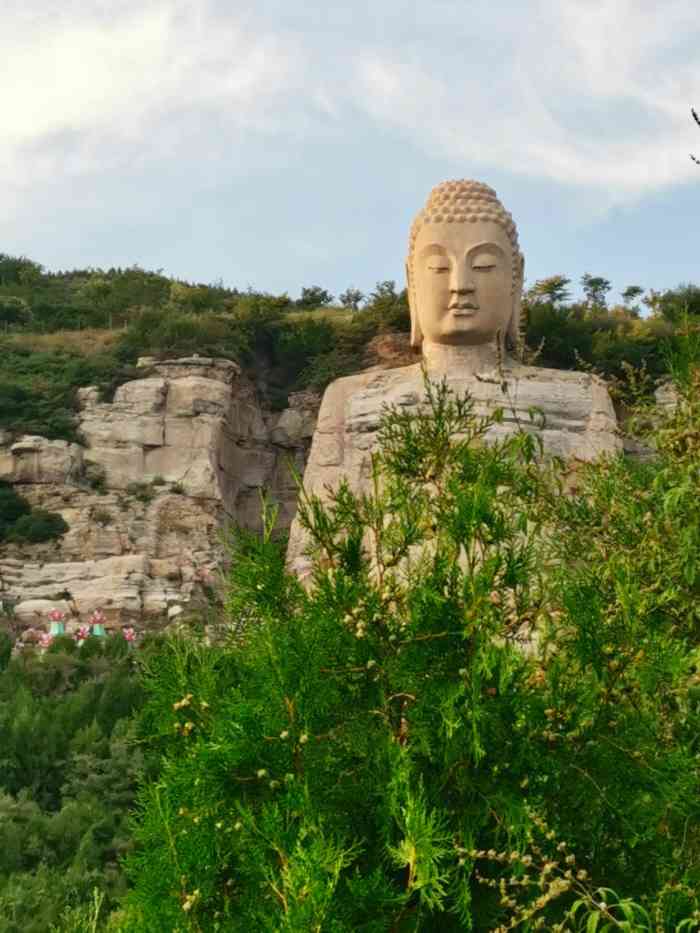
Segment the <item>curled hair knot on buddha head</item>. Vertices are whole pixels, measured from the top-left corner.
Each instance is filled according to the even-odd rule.
[[[432,189],[425,206],[414,219],[410,232],[409,247],[406,265],[409,304],[411,315],[411,342],[414,347],[420,347],[423,339],[418,317],[414,267],[416,241],[420,230],[427,225],[434,223],[470,224],[489,221],[501,227],[506,234],[512,249],[511,292],[513,304],[513,312],[503,342],[507,349],[516,350],[522,345],[521,298],[524,270],[524,258],[519,248],[517,229],[511,214],[505,210],[493,188],[486,184],[472,180],[462,179],[443,182]]]

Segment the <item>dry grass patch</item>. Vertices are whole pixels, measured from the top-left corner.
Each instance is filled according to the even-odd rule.
[[[48,351],[67,350],[80,352],[87,355],[107,350],[117,342],[121,332],[117,330],[91,328],[91,329],[57,331],[49,334],[25,333],[8,334],[5,339],[9,342],[36,351]]]
[[[294,321],[315,320],[327,320],[331,323],[347,323],[351,321],[356,313],[350,310],[334,307],[324,307],[319,309],[288,312],[285,316],[288,320]]]

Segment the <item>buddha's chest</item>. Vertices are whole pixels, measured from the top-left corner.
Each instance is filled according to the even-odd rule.
[[[558,456],[579,455],[580,436],[587,431],[596,415],[610,420],[609,429],[614,432],[614,413],[606,391],[601,399],[597,399],[593,384],[589,381],[566,378],[499,378],[497,373],[464,377],[448,376],[446,381],[456,396],[470,395],[477,415],[489,415],[501,408],[503,415],[501,423],[491,427],[490,438],[496,438],[520,429],[541,433],[546,452]],[[418,412],[426,395],[420,373],[401,379],[391,372],[378,375],[346,398],[343,424],[345,447],[369,450],[374,446],[382,417],[388,406]]]

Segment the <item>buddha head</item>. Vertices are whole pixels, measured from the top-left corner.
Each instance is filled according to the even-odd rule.
[[[514,349],[520,344],[520,314],[524,267],[524,258],[518,248],[517,230],[510,214],[504,209],[492,188],[475,180],[446,181],[432,190],[425,207],[416,217],[412,225],[406,266],[409,304],[411,316],[411,344],[417,348],[425,343],[455,345],[474,345],[500,343],[502,349]]]

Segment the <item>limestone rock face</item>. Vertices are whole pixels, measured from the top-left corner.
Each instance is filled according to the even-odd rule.
[[[51,440],[38,436],[24,435],[15,443],[9,442],[7,446],[0,448],[0,479],[14,483],[59,483],[70,482],[81,473],[83,449],[78,445],[62,440]]]
[[[145,358],[138,363],[149,375],[120,386],[112,403],[100,403],[93,393],[83,392],[80,426],[87,448],[85,459],[97,474],[102,473],[109,487],[125,489],[135,483],[151,482],[156,479],[179,484],[187,495],[197,498],[221,498],[219,472],[227,468],[216,461],[222,432],[229,428],[239,442],[255,437],[250,421],[240,417],[240,408],[253,408],[260,424],[259,439],[266,439],[261,415],[252,398],[252,390],[243,379],[239,368],[234,362],[194,357],[157,363]]]
[[[528,367],[513,363],[498,371],[492,369],[460,374],[458,369],[447,373],[447,384],[458,395],[471,394],[478,414],[486,414],[500,407],[504,415],[502,423],[493,426],[488,437],[496,440],[522,427],[540,436],[546,454],[567,459],[591,460],[603,454],[615,454],[623,449],[617,430],[615,413],[605,383],[591,374]],[[370,460],[384,406],[391,405],[406,409],[417,409],[425,397],[420,364],[395,369],[369,371],[337,380],[328,387],[324,396],[304,478],[305,489],[326,499],[327,487],[336,488],[344,478],[355,491],[363,489],[370,476]],[[289,566],[303,576],[309,567],[304,555],[305,536],[296,521],[291,530],[288,554]],[[534,422],[529,414],[532,409],[538,412]]]
[[[296,488],[289,467],[302,474],[313,433],[319,401],[312,393],[296,393],[286,410],[273,414],[261,408],[252,385],[231,360],[194,357],[167,361],[144,358],[138,361],[143,376],[119,386],[112,402],[102,402],[95,386],[78,390],[80,444],[35,437],[12,438],[6,431],[0,439],[0,478],[19,485],[18,490],[34,507],[60,513],[70,528],[60,540],[31,545],[9,544],[0,548],[0,604],[12,609],[20,625],[45,624],[46,611],[57,606],[70,614],[74,626],[100,608],[111,625],[172,619],[216,585],[224,558],[222,534],[230,520],[255,529],[260,523],[260,493],[264,490],[279,504],[281,526],[290,527],[296,504]]]

